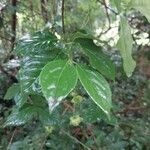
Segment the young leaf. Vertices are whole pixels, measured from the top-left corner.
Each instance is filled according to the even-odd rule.
[[[131,3],[131,7],[135,8],[136,9],[142,13],[148,20],[150,23],[150,0],[132,0]]]
[[[4,97],[4,99],[10,100],[11,99],[12,99],[19,93],[20,89],[20,85],[15,83],[16,84],[14,84],[8,88],[8,89]]]
[[[124,70],[129,78],[131,76],[133,71],[134,71],[136,64],[133,58],[132,59],[132,55],[133,41],[130,29],[130,25],[129,27],[127,20],[125,18],[121,17],[120,26],[120,39],[118,41],[117,46],[119,50],[123,60],[123,64]]]
[[[105,78],[98,73],[90,70],[89,70],[82,66],[78,65],[77,66],[77,72],[80,80],[83,86],[89,95],[92,99],[103,111],[108,117],[111,107],[111,91],[109,85],[105,79],[103,79]]]
[[[42,91],[44,95],[48,102],[50,111],[51,111],[58,105],[60,101],[68,95],[75,86],[77,82],[77,74],[75,69],[73,65],[68,61],[60,60],[56,60],[58,61],[53,61],[47,64],[43,69],[40,75],[40,84],[42,88]]]
[[[113,63],[112,62],[109,57],[102,52],[101,47],[96,46],[93,41],[92,39],[84,38],[79,38],[75,40],[77,42],[81,44],[79,45],[81,45],[83,49],[85,54],[90,58],[90,64],[102,74],[108,78],[114,80],[115,76],[115,67]]]

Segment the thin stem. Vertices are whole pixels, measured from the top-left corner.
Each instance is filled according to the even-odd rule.
[[[109,6],[105,5],[106,8],[116,15],[120,14],[111,8]],[[99,0],[97,1],[103,5],[105,4],[101,1]]]
[[[70,138],[81,145],[88,150],[92,150],[91,149],[81,142],[76,138],[71,135],[67,132],[63,130],[60,131],[62,132]]]
[[[17,19],[16,10],[17,4],[17,0],[12,0],[11,3],[11,4],[14,9],[14,10],[12,14],[11,24],[11,28],[13,36],[12,35],[11,39],[12,47],[11,45],[12,49],[11,47],[12,51],[13,51],[15,44],[14,44],[16,40],[16,31]]]
[[[118,15],[118,13],[114,11],[114,10],[107,6],[106,0],[101,0],[103,1],[99,0],[98,1],[99,3],[103,5],[105,9],[106,15],[108,22],[108,29],[107,30],[103,32],[103,30],[100,34],[100,35],[97,36],[100,37],[101,37],[102,34],[106,34],[111,28],[111,21],[108,11],[109,10],[116,15]]]
[[[44,138],[44,140],[41,145],[40,150],[43,150],[43,148],[47,140],[47,134]]]
[[[62,0],[62,5],[61,9],[62,13],[61,11],[62,19],[62,29],[63,33],[65,33],[65,29],[64,16],[64,8],[65,2],[64,1],[66,0]]]
[[[15,129],[12,134],[11,138],[7,147],[7,150],[9,150],[9,148],[11,144],[16,133],[17,129]]]
[[[103,5],[104,5],[107,18],[108,19],[109,27],[110,29],[111,20],[110,22],[110,17],[108,12],[108,8],[105,0],[103,0]]]

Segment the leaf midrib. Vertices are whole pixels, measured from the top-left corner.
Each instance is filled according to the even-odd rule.
[[[84,85],[79,74],[78,70],[77,68],[77,72],[80,80],[83,86],[86,90],[86,91],[88,94],[99,107],[107,114],[108,114],[108,110],[107,110],[101,106],[102,105],[98,103],[97,100],[96,101],[90,93],[89,93],[87,89]],[[77,67],[81,69],[83,72],[82,66],[81,68],[78,64]],[[107,102],[109,106],[109,101],[107,101]],[[102,103],[103,103],[103,102],[102,101]]]
[[[60,80],[61,77],[68,63],[67,61],[62,69],[62,71],[61,71],[56,84],[56,88],[54,96],[54,98],[58,98],[56,96],[58,88],[58,87]]]

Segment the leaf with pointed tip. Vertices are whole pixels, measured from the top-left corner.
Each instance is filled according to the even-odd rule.
[[[131,7],[132,7],[136,9],[142,13],[148,20],[150,23],[150,0],[131,0],[131,5],[130,3]]]
[[[91,123],[93,123],[97,121],[98,120],[105,120],[108,124],[112,124],[113,125],[117,123],[117,121],[115,117],[111,114],[110,118],[108,118],[104,112],[100,109],[99,108],[93,101],[90,100],[92,99],[88,99],[86,100],[81,103],[80,110],[80,116],[83,118],[84,122]]]
[[[58,61],[53,61],[48,63],[43,69],[40,74],[40,84],[42,88],[42,91],[44,95],[48,102],[50,111],[51,111],[58,105],[60,101],[68,95],[75,86],[77,82],[77,74],[75,68],[69,61],[61,60],[56,60]]]
[[[4,97],[4,99],[10,100],[11,99],[12,99],[19,93],[20,89],[20,85],[15,83],[16,84],[14,84],[8,88],[8,89]]]
[[[101,47],[98,47],[98,46],[94,44],[93,40],[88,38],[79,38],[75,40],[77,42],[81,44],[79,45],[81,45],[83,49],[85,54],[90,58],[90,62],[91,66],[98,70],[98,71],[106,77],[110,79],[114,80],[115,76],[115,67],[114,65],[108,56],[102,52]]]
[[[16,104],[19,108],[23,106],[23,105],[27,100],[28,95],[21,93],[20,84],[19,83],[15,83],[10,87],[9,88],[6,93],[4,99],[11,100],[9,99],[14,99],[14,100]]]
[[[117,46],[119,50],[123,60],[123,64],[124,70],[127,76],[129,77],[131,76],[133,71],[134,71],[136,64],[133,58],[132,59],[132,55],[133,41],[130,29],[130,25],[129,27],[127,20],[125,18],[121,17],[120,26],[120,37],[118,41]]]
[[[83,86],[89,95],[92,99],[103,111],[109,118],[109,114],[111,107],[111,91],[108,83],[103,76],[98,73],[99,72],[92,71],[83,66],[77,65],[77,72],[80,80]]]

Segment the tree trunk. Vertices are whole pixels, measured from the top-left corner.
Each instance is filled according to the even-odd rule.
[[[47,23],[48,21],[48,12],[47,8],[48,0],[41,0],[41,11],[43,18],[44,22]]]
[[[11,0],[11,4],[13,8],[13,11],[11,21],[11,29],[12,33],[11,42],[11,48],[13,51],[14,47],[14,46],[16,38],[16,31],[17,17],[16,12],[17,0]]]

